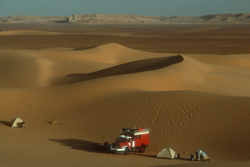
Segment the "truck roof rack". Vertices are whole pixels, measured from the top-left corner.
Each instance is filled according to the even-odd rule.
[[[137,129],[133,128],[124,128],[121,130],[121,134],[124,133],[129,133],[142,132],[149,132],[149,128],[141,128]]]

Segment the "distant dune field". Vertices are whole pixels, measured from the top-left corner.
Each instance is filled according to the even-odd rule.
[[[171,53],[178,54],[182,53],[201,54],[247,54],[250,52],[249,41],[250,31],[249,33],[250,24],[186,24],[146,25],[123,25],[73,24],[50,24],[46,23],[40,24],[33,24],[1,24],[0,41],[0,49],[6,49],[10,48],[19,49],[33,49],[57,47],[73,48],[78,50],[81,49],[85,49],[109,43],[117,43],[130,48],[153,52]]]
[[[0,24],[0,120],[1,140],[0,153],[0,166],[65,166],[177,166],[217,167],[224,166],[242,166],[246,167],[250,165],[249,123],[250,93],[250,39],[249,24],[208,24],[136,25],[94,25],[50,23],[19,23],[13,24]],[[125,127],[132,128],[150,128],[150,144],[145,153],[132,152],[128,156],[96,151],[93,144],[107,142],[112,143],[119,134],[120,129]],[[180,154],[181,159],[177,160],[160,159],[155,157],[163,147],[170,147]],[[206,151],[211,159],[209,162],[189,162],[189,156],[201,148]],[[16,117],[21,117],[27,125],[25,129],[10,128],[9,122]]]
[[[103,14],[81,15],[74,15],[65,17],[41,16],[23,16],[19,15],[4,17],[0,18],[0,22],[9,24],[10,23],[63,23],[98,24],[155,24],[188,23],[188,24],[193,23],[199,23],[197,24],[204,23],[250,23],[250,13],[232,13],[228,14],[216,14],[200,16],[171,16],[173,17],[167,16],[154,16],[132,15],[119,15]]]

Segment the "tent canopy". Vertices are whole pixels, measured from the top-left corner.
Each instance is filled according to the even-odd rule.
[[[12,128],[17,127],[22,127],[22,124],[24,124],[24,122],[21,118],[17,117],[13,119],[10,124]]]
[[[158,153],[157,157],[162,158],[167,158],[171,159],[178,158],[178,155],[173,149],[169,148],[165,148],[160,152]]]
[[[193,162],[194,160],[201,161],[199,160],[205,161],[210,160],[210,159],[206,153],[201,149],[199,150],[194,154],[196,155],[191,154],[190,158]]]

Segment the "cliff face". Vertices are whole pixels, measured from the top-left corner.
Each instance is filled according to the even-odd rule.
[[[245,23],[250,23],[250,13],[244,13],[240,14],[228,14],[212,15],[207,15],[199,17],[202,21],[203,19],[205,23],[206,21],[213,22],[228,22]]]
[[[216,15],[194,16],[178,16],[174,17],[160,16],[151,16],[129,15],[74,15],[70,17],[67,18],[67,22],[72,23],[150,23],[163,23],[161,24],[168,23],[250,23],[250,13],[245,13],[241,14],[224,14]]]
[[[84,23],[158,23],[165,22],[160,19],[163,17],[148,16],[130,15],[108,15],[102,14],[100,15],[74,15],[68,18],[68,22],[73,23],[71,22]]]
[[[0,18],[0,23],[17,23],[44,22],[67,23],[74,23],[97,24],[143,24],[141,23],[148,24],[156,24],[179,23],[250,23],[250,13],[242,13],[238,14],[221,14],[215,15],[193,16],[177,16],[173,17],[165,16],[153,16],[131,15],[109,15],[105,14],[91,15],[73,15],[69,17],[63,17],[43,16],[14,16],[4,17]]]

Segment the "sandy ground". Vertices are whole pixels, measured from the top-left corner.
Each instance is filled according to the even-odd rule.
[[[241,166],[246,167],[250,165],[249,119],[250,97],[250,36],[249,25],[232,25],[228,24],[220,25],[199,24],[193,25],[99,25],[57,24],[0,24],[0,143],[0,167],[20,166],[117,166],[192,167],[230,167]],[[126,156],[101,152],[94,149],[94,144],[114,141],[123,127],[136,128],[150,128],[150,144],[145,153],[133,152]],[[170,147],[180,154],[181,159],[172,160],[155,158],[157,154],[163,147]],[[189,156],[201,148],[206,151],[211,159],[209,162],[192,162],[188,160]],[[23,129],[10,127],[9,122],[16,117],[22,117],[28,126]]]

